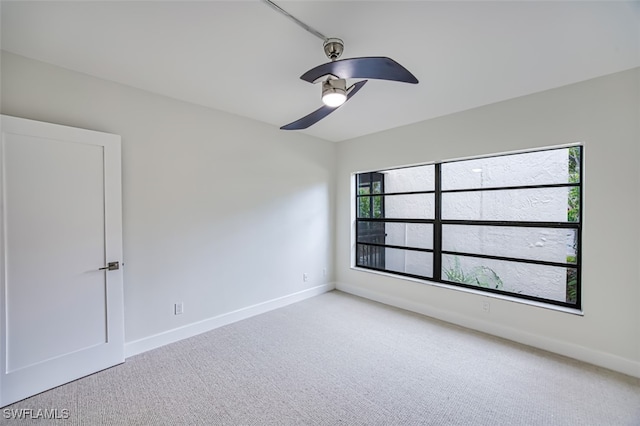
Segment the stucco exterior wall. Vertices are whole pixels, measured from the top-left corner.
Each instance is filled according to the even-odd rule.
[[[447,163],[442,164],[442,190],[454,189],[491,188],[509,186],[555,184],[568,182],[569,171],[568,149],[557,149]],[[567,220],[568,188],[537,188],[513,190],[443,193],[442,219],[481,220],[538,221],[563,222]],[[443,230],[443,250],[560,262],[567,262],[567,255],[573,254],[574,231],[554,229],[444,225]],[[480,270],[487,271],[493,279],[478,277],[478,285],[487,285],[517,294],[524,294],[559,301],[566,301],[566,268],[499,261],[460,256],[444,255],[442,277],[447,278],[446,272],[456,269],[469,276]],[[383,171],[385,193],[434,190],[434,165]],[[413,194],[409,195],[394,195],[385,197],[385,218],[434,219],[434,198],[432,194]],[[426,224],[387,223],[386,228],[386,244],[422,248],[433,248],[433,226]],[[385,254],[386,269],[432,277],[432,257],[427,253],[387,248]]]

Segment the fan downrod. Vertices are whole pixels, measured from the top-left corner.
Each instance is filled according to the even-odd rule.
[[[344,49],[344,44],[342,40],[337,38],[329,38],[325,40],[323,45],[324,51],[328,59],[334,61],[338,59],[342,54]]]

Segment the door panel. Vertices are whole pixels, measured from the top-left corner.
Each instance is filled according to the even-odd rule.
[[[2,406],[123,361],[123,328],[122,271],[99,270],[109,262],[122,260],[120,165],[120,136],[2,116],[2,144],[1,149],[3,242],[2,283],[2,370],[0,376],[0,402]]]

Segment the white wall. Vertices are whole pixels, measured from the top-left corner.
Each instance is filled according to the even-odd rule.
[[[283,132],[270,125],[171,99],[3,52],[1,61],[2,113],[15,116],[118,134],[122,136],[125,316],[127,342],[155,339],[147,347],[167,341],[156,335],[179,327],[198,324],[197,330],[204,329],[199,322],[326,284],[331,275],[333,242],[335,144],[291,132]],[[173,303],[184,302],[184,315],[173,316]],[[309,273],[309,281],[302,282],[303,272]],[[144,343],[132,351],[144,349]]]
[[[640,134],[640,69],[636,69],[471,110],[340,143],[338,149],[336,240],[336,276],[338,288],[476,329],[570,356],[640,377],[640,301],[639,256],[640,226],[638,219],[640,192],[639,158]],[[583,316],[355,269],[350,268],[352,222],[351,173],[425,162],[559,145],[583,140],[585,147],[583,233]],[[484,301],[490,301],[490,313],[483,312]]]

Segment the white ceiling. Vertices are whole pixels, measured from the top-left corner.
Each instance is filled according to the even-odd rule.
[[[640,2],[525,1],[405,1],[275,1],[279,6],[329,37],[341,37],[345,43],[343,58],[363,56],[389,56],[405,66],[421,81],[418,85],[372,80],[351,101],[303,133],[332,141],[339,141],[640,66]],[[151,1],[61,2],[1,1],[1,45],[4,50],[102,78],[280,126],[296,120],[321,106],[319,87],[298,79],[305,71],[326,61],[321,41],[263,3],[256,1]]]

